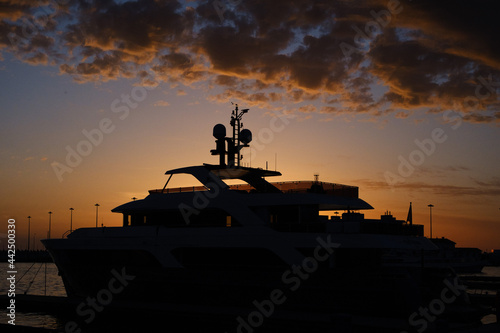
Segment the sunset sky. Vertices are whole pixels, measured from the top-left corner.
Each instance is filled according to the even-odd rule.
[[[46,237],[50,210],[52,214],[52,237],[60,237],[69,227],[71,206],[73,210],[73,228],[95,226],[95,203],[99,203],[99,225],[120,225],[121,217],[110,210],[134,197],[145,198],[149,189],[164,187],[166,170],[219,161],[209,153],[215,146],[212,129],[218,122],[228,127],[233,103],[251,110],[243,117],[243,125],[253,132],[253,149],[244,150],[242,164],[279,170],[284,176],[269,181],[311,180],[317,172],[321,180],[359,186],[360,197],[376,208],[364,214],[375,219],[389,209],[398,219],[405,219],[411,201],[413,205],[413,223],[424,224],[429,236],[429,204],[433,204],[433,236],[451,238],[460,246],[500,250],[500,53],[498,12],[493,1],[374,0],[370,1],[248,0],[183,1],[69,0],[0,0],[0,182],[0,213],[5,236],[8,218],[16,219],[19,247],[26,248],[27,216],[31,216],[31,234],[38,240]],[[172,186],[198,185],[195,180],[172,178]]]

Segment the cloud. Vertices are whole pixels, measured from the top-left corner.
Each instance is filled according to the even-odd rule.
[[[307,104],[307,105],[302,106],[298,108],[298,111],[304,113],[312,113],[317,112],[317,107],[311,104]]]
[[[170,105],[170,103],[166,101],[162,100],[160,100],[156,102],[155,101],[154,106],[161,107],[165,107]]]
[[[368,188],[377,190],[380,189],[386,189],[394,188],[402,190],[409,190],[413,192],[429,192],[438,195],[447,195],[452,196],[463,195],[486,196],[491,196],[500,195],[500,188],[489,188],[466,186],[461,186],[441,184],[431,184],[423,182],[407,182],[399,183],[396,185],[390,186],[384,181],[376,181],[364,179],[354,180],[359,184]]]
[[[500,178],[498,177],[492,177],[490,181],[484,181],[474,180],[478,185],[486,187],[495,187],[500,188]]]
[[[25,15],[28,9],[32,7],[33,2],[29,0],[0,0],[0,6],[2,7],[2,11],[0,13],[0,19],[6,19],[15,21],[15,20],[19,19]]]
[[[161,81],[189,86],[193,89],[222,86],[225,90],[212,96],[212,100],[223,102],[235,98],[259,107],[285,108],[292,104],[306,103],[295,108],[302,112],[337,114],[368,114],[373,117],[390,116],[403,119],[428,110],[439,113],[449,110],[462,112],[464,121],[481,124],[500,124],[500,45],[497,40],[500,31],[492,1],[435,1],[429,0],[389,2],[385,0],[358,2],[320,0],[312,2],[307,0],[241,1],[224,9],[222,21],[211,1],[127,1],[67,0],[65,5],[54,6],[56,2],[0,0],[0,53],[10,52],[21,60],[34,65],[57,65],[61,74],[72,76],[77,82],[104,81],[125,78],[139,80],[142,85],[156,86]],[[314,101],[324,104],[313,109],[309,105]],[[399,4],[388,8],[388,3]],[[385,91],[373,88],[383,86]]]
[[[450,165],[446,166],[433,165],[429,166],[421,166],[415,170],[415,177],[433,177],[438,178],[445,179],[449,178],[452,173],[465,174],[472,171],[470,167],[459,165],[454,166]]]
[[[408,190],[414,192],[419,192],[430,193],[438,195],[444,195],[455,196],[459,195],[478,196],[496,196],[500,195],[500,178],[496,177],[492,177],[489,181],[481,181],[472,179],[472,184],[469,186],[463,186],[446,184],[432,183],[421,181],[404,181],[390,186],[386,181],[380,181],[368,179],[361,179],[353,180],[353,183],[357,183],[367,188],[375,190],[385,189],[386,190],[393,189]],[[444,179],[449,178],[451,172],[456,172],[460,173],[470,171],[470,168],[461,166],[446,166],[442,167],[435,167],[424,170],[422,173],[427,175],[441,177]],[[443,175],[446,171],[447,175]]]
[[[404,119],[408,118],[409,117],[411,113],[407,113],[407,112],[400,111],[395,114],[395,118]]]

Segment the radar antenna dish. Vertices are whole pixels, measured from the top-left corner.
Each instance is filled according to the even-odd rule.
[[[252,140],[252,133],[251,131],[247,129],[243,129],[240,133],[240,140],[246,147]]]

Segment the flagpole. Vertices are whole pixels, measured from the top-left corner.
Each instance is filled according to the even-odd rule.
[[[432,209],[434,206],[433,204],[429,204],[428,206],[430,209],[430,239],[432,239]]]
[[[408,213],[407,220],[405,221],[409,222],[410,225],[412,225],[412,202],[410,202],[410,205]]]

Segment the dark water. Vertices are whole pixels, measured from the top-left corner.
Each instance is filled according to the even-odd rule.
[[[67,296],[61,279],[58,275],[57,267],[52,263],[16,263],[17,272],[16,277],[16,294],[23,294],[27,291],[27,295]],[[25,313],[16,311],[16,325],[22,325],[36,327],[41,327],[53,329],[57,329],[63,331],[66,324],[70,319],[67,317],[50,314],[40,313]],[[8,263],[3,263],[0,263],[0,293],[5,296],[8,292],[9,286],[7,279]],[[500,267],[485,267],[480,275],[500,277]],[[4,304],[0,312],[0,323],[6,324],[9,320]],[[495,322],[495,316],[488,316],[483,319],[484,323]],[[110,332],[114,331],[112,327],[103,327],[97,332]],[[162,332],[180,332],[176,329],[171,331],[168,327],[163,327]]]

